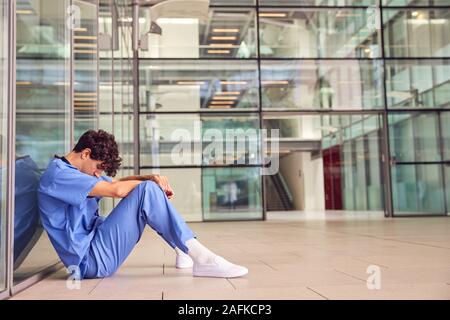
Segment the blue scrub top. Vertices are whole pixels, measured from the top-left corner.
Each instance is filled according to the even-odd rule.
[[[73,266],[79,266],[82,274],[90,244],[96,229],[105,220],[98,213],[100,197],[87,197],[95,185],[101,181],[112,181],[110,178],[103,176],[99,178],[83,173],[73,166],[58,158],[51,161],[47,169],[41,177],[38,192],[38,199],[42,223],[48,234],[51,241],[61,260],[66,267]]]

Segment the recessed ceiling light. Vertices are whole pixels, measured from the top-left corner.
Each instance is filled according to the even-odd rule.
[[[214,40],[237,40],[237,37],[235,36],[212,36],[211,39]]]
[[[97,40],[97,36],[74,36],[74,39],[77,40]]]
[[[232,101],[211,101],[210,104],[218,105],[222,104],[220,105],[227,104],[231,104],[235,102]]]
[[[220,97],[216,96],[212,98],[214,99],[212,100],[236,100],[239,98],[235,97],[228,97],[224,96]]]
[[[285,85],[289,84],[289,81],[287,80],[272,80],[268,81],[262,81],[262,84],[267,85]]]
[[[220,83],[223,85],[244,85],[248,83],[245,81],[221,81]]]
[[[213,31],[213,33],[239,33],[239,29],[237,28],[214,28]]]
[[[211,54],[229,54],[230,52],[230,50],[208,50],[207,52]]]
[[[230,43],[210,43],[209,46],[212,47],[231,47],[234,45]]]
[[[231,105],[209,105],[208,108],[217,108],[215,109],[224,108],[230,108],[233,106]]]
[[[33,14],[34,12],[31,10],[22,10],[18,9],[17,11],[16,9],[16,14],[29,15]]]
[[[224,91],[220,92],[216,92],[215,95],[240,95],[240,92],[238,91]]]
[[[96,50],[75,50],[72,52],[80,54],[90,54],[94,55],[98,53],[97,52]]]
[[[260,12],[259,15],[261,17],[275,17],[279,18],[282,17],[286,17],[287,15],[287,13],[279,12]]]

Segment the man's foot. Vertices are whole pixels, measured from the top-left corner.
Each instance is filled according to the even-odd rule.
[[[231,278],[240,277],[245,275],[248,273],[248,269],[242,266],[234,264],[219,256],[215,256],[213,261],[204,263],[194,263],[193,268],[193,275],[196,277],[208,277]]]
[[[193,268],[193,261],[191,257],[180,250],[177,250],[176,259],[176,268],[181,269]]]

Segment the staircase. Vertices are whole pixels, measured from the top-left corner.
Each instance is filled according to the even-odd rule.
[[[293,210],[293,199],[288,187],[280,173],[278,172],[276,175],[266,176],[266,211],[280,211]]]

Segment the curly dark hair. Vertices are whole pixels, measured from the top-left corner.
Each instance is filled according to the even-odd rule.
[[[114,135],[113,135],[103,130],[94,131],[96,130],[87,130],[79,139],[73,150],[76,152],[80,152],[87,148],[91,149],[91,153],[90,157],[95,160],[103,161],[102,168],[108,176],[115,177],[117,170],[121,165],[122,160],[119,156],[118,147]]]

